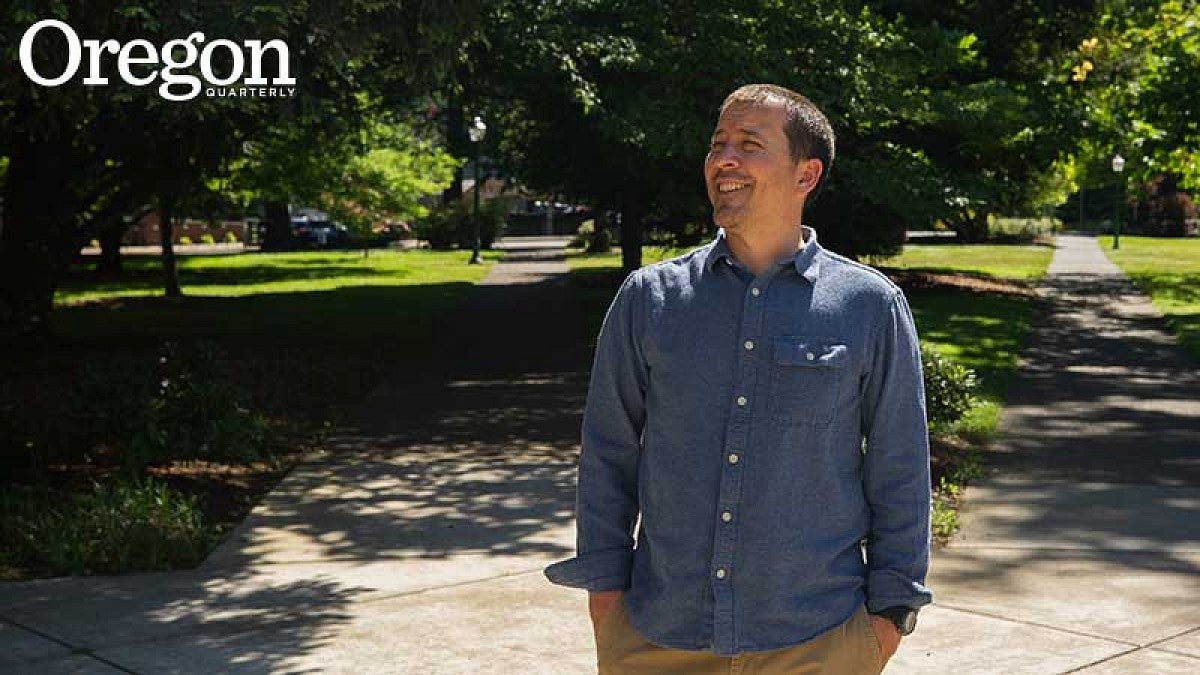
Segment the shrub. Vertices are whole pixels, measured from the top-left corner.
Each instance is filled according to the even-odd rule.
[[[1030,242],[1042,235],[1051,235],[1062,230],[1062,221],[1056,218],[1047,217],[1029,218],[1010,217],[1010,218],[988,216],[988,236],[990,240],[997,241],[1020,242]]]
[[[456,244],[461,248],[472,248],[474,241],[474,203],[466,200],[459,200],[447,206],[441,206],[434,210],[412,228],[418,238],[428,241],[432,249],[446,250],[453,248]],[[508,209],[507,202],[501,199],[481,200],[479,212],[481,248],[491,248],[494,241],[502,232]]]
[[[224,241],[231,244],[238,243],[239,240],[236,234],[232,231],[227,231],[224,237]]]
[[[180,236],[178,242],[179,245],[191,245],[193,242],[191,238],[187,236]]]
[[[603,226],[597,227],[596,219],[589,219],[583,221],[578,228],[575,236],[569,246],[577,248],[585,248],[587,254],[610,252],[613,242],[613,238],[609,229]]]
[[[243,403],[245,395],[218,373],[219,352],[212,344],[200,343],[186,347],[169,342],[160,347],[156,364],[132,362],[91,366],[86,370],[80,387],[81,407],[105,439],[120,448],[125,466],[132,472],[140,471],[145,465],[177,459],[200,459],[241,462],[251,461],[265,457],[268,439],[266,420],[247,409]]]
[[[944,430],[962,418],[976,403],[977,382],[974,371],[961,365],[942,355],[931,347],[921,344],[921,356],[922,360],[927,412],[930,427],[934,430]]]
[[[587,246],[595,232],[595,219],[591,219],[582,221],[576,231],[576,234],[568,245],[568,247],[575,248],[583,248]]]
[[[200,242],[203,244],[215,244],[216,242],[215,237],[210,233],[204,233],[200,238]]]
[[[8,487],[0,496],[0,561],[39,574],[72,575],[177,569],[195,567],[217,541],[218,532],[204,523],[203,515],[194,497],[186,496],[153,479],[120,478],[106,483],[95,483],[90,492],[66,494],[44,487]]]

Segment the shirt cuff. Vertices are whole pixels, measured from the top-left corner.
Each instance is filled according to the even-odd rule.
[[[629,549],[617,549],[577,555],[573,558],[555,563],[543,569],[545,576],[553,583],[564,586],[583,589],[590,591],[628,590],[633,551]]]
[[[932,592],[921,583],[889,570],[876,570],[869,573],[867,583],[867,610],[873,613],[890,607],[901,606],[916,609],[932,602]]]

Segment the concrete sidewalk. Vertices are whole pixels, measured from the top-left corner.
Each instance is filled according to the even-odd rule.
[[[591,633],[583,594],[546,583],[540,568],[572,553],[575,457],[591,347],[564,276],[561,241],[513,241],[507,261],[496,266],[464,307],[437,320],[442,341],[434,354],[396,366],[389,383],[363,403],[361,423],[334,436],[337,460],[299,467],[201,568],[192,572],[0,584],[0,672],[33,673],[594,673]],[[1200,486],[1200,389],[1195,366],[1162,329],[1152,310],[1086,237],[1062,237],[1050,275],[1041,287],[1049,305],[1037,325],[1001,425],[1005,434],[990,476],[969,490],[962,535],[935,556],[931,582],[938,599],[888,668],[887,673],[1200,673]]]
[[[1060,236],[1048,277],[1039,286],[1046,304],[1037,320],[1001,420],[1002,439],[988,459],[989,475],[967,489],[962,530],[949,546],[935,553],[930,581],[936,605],[922,613],[920,630],[902,646],[888,673],[1152,673],[1160,675],[1200,673],[1200,376],[1195,362],[1164,329],[1158,313],[1088,236]]]

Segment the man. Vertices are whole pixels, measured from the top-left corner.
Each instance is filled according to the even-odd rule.
[[[930,495],[927,428],[917,335],[905,296],[884,274],[821,248],[814,230],[800,222],[806,202],[823,185],[834,157],[834,134],[825,116],[805,97],[776,85],[747,85],[729,95],[722,107],[703,170],[719,234],[712,243],[683,256],[640,269],[625,279],[608,312],[600,334],[583,422],[577,505],[578,556],[546,568],[551,582],[588,590],[601,673],[879,673],[932,595],[923,585],[928,560]]]

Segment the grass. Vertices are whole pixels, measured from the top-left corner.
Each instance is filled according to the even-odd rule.
[[[933,272],[983,275],[994,278],[1014,280],[1035,280],[1043,276],[1053,255],[1053,247],[1031,244],[965,244],[919,245],[911,244],[905,246],[901,254],[893,257],[876,257],[869,260],[872,266]]]
[[[1112,236],[1104,235],[1097,239],[1104,253],[1127,274],[1141,290],[1149,295],[1154,306],[1165,315],[1168,324],[1195,359],[1200,359],[1200,238],[1159,238],[1140,236],[1122,236],[1120,250],[1112,251]]]
[[[466,265],[469,252],[418,251],[331,252],[189,256],[179,258],[183,298],[161,298],[158,259],[132,257],[125,260],[125,274],[119,280],[102,280],[83,267],[71,271],[58,292],[49,340],[1,344],[7,357],[0,361],[0,419],[0,484],[4,491],[26,487],[25,498],[46,497],[39,504],[62,502],[61,522],[76,517],[81,508],[68,495],[90,495],[94,481],[105,483],[120,469],[119,449],[96,442],[95,421],[79,404],[79,385],[96,365],[130,363],[153,370],[164,341],[212,343],[222,356],[216,376],[246,393],[247,407],[269,421],[274,446],[294,457],[312,449],[316,438],[354,411],[356,404],[386,377],[421,364],[433,345],[436,316],[454,308],[502,254],[485,250],[483,265]],[[196,464],[185,462],[147,468],[144,476],[161,475],[181,496],[197,496],[209,528],[235,524],[253,504],[245,495],[265,492],[286,469],[274,458],[257,466],[234,466],[223,460]],[[138,570],[155,558],[144,556],[126,562]],[[9,576],[34,573],[35,566],[0,573]],[[46,520],[39,531],[50,532],[54,524]],[[71,535],[81,546],[87,537]]]
[[[1030,327],[1033,307],[1029,284],[1044,275],[1054,252],[1051,247],[1038,245],[910,245],[898,256],[870,260],[902,284],[911,306],[921,341],[975,371],[979,382],[979,403],[941,437],[931,439],[935,454],[934,533],[943,541],[958,528],[957,507],[962,488],[980,472],[980,454],[995,433],[1007,388]],[[568,261],[588,325],[588,334],[595,336],[620,277],[620,253],[571,256]],[[644,254],[646,264],[687,250],[665,250],[647,247]]]
[[[221,532],[207,524],[195,497],[185,495],[154,479],[140,480],[118,479],[94,484],[91,490],[80,492],[61,491],[44,486],[18,486],[0,495],[0,539],[6,543],[0,551],[0,570],[25,570],[36,575],[70,575],[118,573],[134,570],[166,570],[195,567],[216,543]]]

